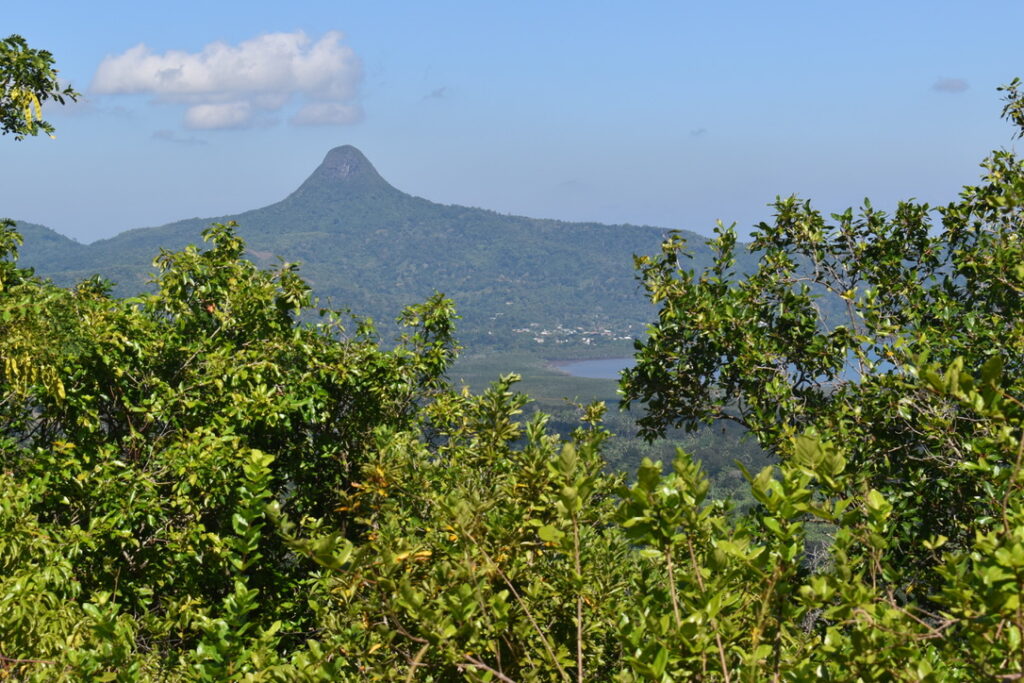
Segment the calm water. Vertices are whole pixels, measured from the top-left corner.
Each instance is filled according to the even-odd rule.
[[[551,366],[574,377],[601,379],[619,379],[619,373],[624,369],[635,366],[635,360],[632,356],[623,358],[615,358],[575,361],[554,361],[550,363]],[[850,363],[840,374],[839,379],[849,381],[859,381],[860,377],[853,367],[852,354]],[[882,362],[875,372],[880,374],[894,371],[894,366],[888,362]]]
[[[600,379],[618,379],[621,371],[626,368],[631,367],[636,363],[633,357],[626,358],[616,358],[574,361],[556,361],[551,364],[561,371],[576,377]]]

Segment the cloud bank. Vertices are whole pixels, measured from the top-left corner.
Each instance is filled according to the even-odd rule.
[[[185,104],[184,125],[192,129],[224,129],[250,127],[263,114],[279,111],[295,97],[302,99],[302,105],[289,122],[297,125],[332,125],[352,123],[361,119],[361,110],[356,100],[362,73],[362,63],[352,49],[342,44],[342,33],[331,31],[314,43],[302,30],[291,33],[265,34],[236,45],[215,42],[194,53],[173,50],[157,55],[142,43],[119,55],[106,57],[99,66],[91,84],[91,91],[101,94],[153,94],[159,102]]]

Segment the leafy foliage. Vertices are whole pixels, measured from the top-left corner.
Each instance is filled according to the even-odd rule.
[[[685,269],[680,238],[668,240],[660,256],[637,259],[646,288],[662,308],[647,340],[638,344],[638,365],[628,373],[624,385],[626,401],[646,404],[648,414],[640,420],[646,435],[659,435],[669,424],[691,429],[713,419],[730,419],[748,428],[766,450],[782,458],[791,438],[811,427],[844,444],[850,461],[873,485],[893,499],[894,549],[903,556],[888,578],[900,592],[919,586],[933,559],[921,544],[937,533],[948,538],[952,547],[966,549],[990,512],[982,475],[965,465],[973,456],[963,445],[985,428],[953,401],[920,388],[911,371],[918,357],[976,372],[999,357],[1005,365],[1004,387],[1017,396],[1024,390],[1024,339],[1020,313],[1024,276],[1020,210],[1024,167],[1011,153],[1000,150],[987,159],[984,184],[965,188],[960,200],[934,210],[926,205],[902,203],[891,217],[865,204],[860,213],[835,214],[830,224],[806,202],[792,198],[776,201],[775,223],[761,223],[750,248],[760,258],[757,270],[746,277],[735,270],[735,233],[722,227],[712,244],[718,255],[714,265],[701,271]],[[843,301],[842,315],[823,313],[820,304],[830,298]]]
[[[452,356],[450,304],[439,296],[408,313],[418,329],[391,351],[381,350],[367,325],[346,339],[336,312],[324,310],[322,324],[298,325],[295,320],[310,303],[308,289],[288,264],[270,273],[239,259],[243,246],[232,225],[215,225],[205,233],[213,248],[160,254],[157,293],[128,301],[109,298],[105,282],[89,280],[73,290],[62,290],[4,263],[1,314],[4,400],[0,406],[4,483],[22,494],[5,515],[31,511],[19,525],[41,525],[39,535],[73,561],[74,571],[62,572],[59,590],[81,598],[75,610],[62,607],[65,627],[89,618],[132,641],[127,653],[144,641],[187,645],[196,661],[179,666],[242,666],[232,658],[249,639],[270,638],[268,630],[302,631],[312,618],[309,605],[296,599],[296,587],[310,577],[281,538],[266,527],[264,508],[270,500],[286,501],[300,515],[328,516],[337,527],[358,535],[356,520],[336,512],[332,495],[344,494],[361,468],[376,426],[409,427]],[[87,667],[119,668],[117,652],[89,652]],[[65,640],[38,654],[45,659],[73,644]],[[4,608],[7,617],[21,624],[21,610]],[[6,556],[17,558],[31,549],[15,545]],[[9,623],[0,632],[21,633]]]
[[[45,50],[32,49],[21,36],[14,34],[0,40],[0,134],[13,134],[17,140],[43,132],[53,137],[54,127],[42,118],[42,103],[50,99],[63,105],[67,99],[76,100],[79,94],[69,86],[61,84],[53,67],[54,60],[52,54]]]

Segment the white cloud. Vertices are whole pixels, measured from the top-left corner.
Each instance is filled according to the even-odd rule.
[[[184,123],[189,129],[223,129],[244,127],[249,124],[252,118],[252,106],[247,101],[219,104],[200,104],[189,107],[185,114]]]
[[[291,120],[295,123],[339,124],[357,121],[361,113],[356,101],[362,73],[361,62],[352,49],[342,44],[342,34],[334,30],[314,43],[302,31],[262,35],[234,46],[215,41],[196,53],[172,50],[157,55],[142,43],[121,54],[105,58],[97,70],[91,86],[92,91],[101,94],[153,94],[159,102],[189,105],[184,122],[190,128],[236,128],[251,125],[257,111],[278,111],[296,96],[310,100]]]

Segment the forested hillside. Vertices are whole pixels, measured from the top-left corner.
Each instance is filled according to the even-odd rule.
[[[347,146],[332,149],[318,168],[297,190],[278,203],[237,215],[191,219],[159,227],[133,230],[87,245],[77,244],[39,226],[24,225],[23,264],[65,286],[96,273],[116,283],[120,295],[142,292],[152,271],[151,261],[161,248],[176,250],[196,241],[199,233],[213,222],[237,221],[248,246],[248,256],[261,265],[272,266],[280,259],[302,263],[303,272],[318,297],[389,325],[404,307],[440,291],[456,301],[462,318],[461,339],[478,346],[508,348],[540,348],[551,353],[600,345],[626,349],[631,338],[641,333],[650,314],[632,268],[632,255],[656,251],[665,231],[649,227],[570,223],[505,215],[481,209],[439,204],[403,193],[387,183],[357,149]],[[704,259],[710,258],[699,237],[691,235],[694,249]]]

